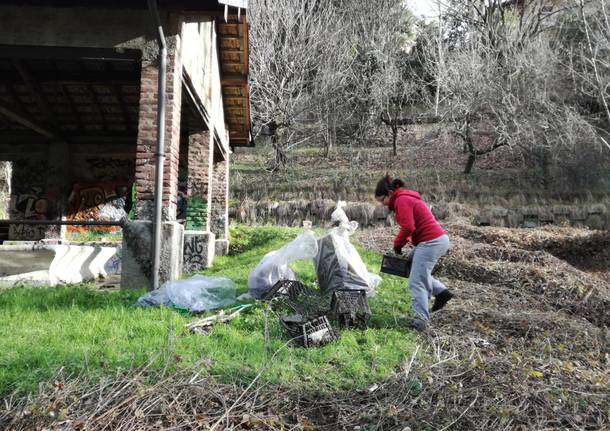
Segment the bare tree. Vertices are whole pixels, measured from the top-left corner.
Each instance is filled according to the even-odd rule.
[[[582,43],[576,46],[575,52],[578,58],[570,64],[577,78],[578,87],[582,94],[587,97],[598,101],[605,126],[602,130],[606,134],[606,138],[599,136],[605,146],[610,149],[610,144],[607,137],[610,132],[610,110],[609,106],[610,88],[610,2],[606,0],[597,0],[586,3],[582,0],[578,0],[578,11],[581,25],[579,29],[582,33]]]
[[[338,30],[336,23],[341,21],[340,13],[332,2],[314,2],[307,0],[256,0],[251,2],[249,14],[251,22],[250,39],[252,47],[250,59],[252,72],[250,81],[253,106],[253,115],[257,128],[255,136],[265,132],[270,135],[275,154],[273,169],[281,168],[287,161],[287,149],[295,135],[297,121],[313,109],[314,103],[311,94],[318,75],[319,66],[331,52],[329,41],[336,37]]]
[[[400,39],[409,33],[409,23],[405,20],[406,8],[403,3],[392,0],[342,0],[322,2],[307,0],[253,0],[250,12],[253,116],[257,127],[254,136],[269,135],[274,151],[273,169],[281,168],[287,162],[287,151],[305,142],[320,142],[327,156],[333,147],[344,142],[352,143],[366,139],[368,131],[378,126],[381,111],[396,104],[383,103],[402,90],[400,78],[393,72],[397,54],[405,43]]]
[[[566,89],[567,75],[561,72],[560,58],[554,39],[559,24],[558,15],[570,9],[539,0],[528,2],[515,2],[499,0],[467,0],[445,4],[445,35],[442,73],[437,81],[441,110],[445,112],[439,118],[452,135],[458,138],[468,156],[464,172],[471,173],[477,159],[504,146],[531,158],[537,158],[543,166],[563,150],[572,151],[580,140],[595,136],[594,128],[571,102],[572,95]],[[430,69],[438,67],[438,56],[430,52],[425,62]]]

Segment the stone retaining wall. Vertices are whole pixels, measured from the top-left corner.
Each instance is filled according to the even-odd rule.
[[[505,227],[535,227],[547,224],[561,224],[598,229],[610,230],[610,208],[602,204],[584,205],[561,205],[509,208],[493,207],[474,209],[455,203],[437,203],[432,205],[432,211],[439,220],[445,220],[452,216],[459,216],[471,218],[474,224]],[[262,224],[273,224],[287,226],[301,226],[304,220],[311,220],[315,226],[329,224],[331,214],[336,205],[336,201],[319,199],[311,201],[301,200],[278,202],[245,200],[230,207],[230,218],[238,222],[251,225]],[[385,207],[367,202],[349,202],[344,209],[351,220],[355,220],[363,227],[385,224],[390,226],[395,222]]]

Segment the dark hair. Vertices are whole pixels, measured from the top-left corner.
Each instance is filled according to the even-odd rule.
[[[405,183],[400,179],[396,178],[397,179],[392,179],[387,173],[382,179],[378,181],[375,191],[375,197],[384,197],[389,195],[393,191],[397,188],[404,187]]]

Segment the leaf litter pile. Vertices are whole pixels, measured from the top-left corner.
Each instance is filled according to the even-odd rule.
[[[233,429],[280,430],[405,430],[434,429],[503,430],[610,429],[610,233],[558,227],[531,229],[482,228],[456,222],[446,226],[453,244],[449,254],[441,260],[436,274],[458,295],[446,308],[432,316],[432,325],[420,338],[420,345],[390,379],[360,391],[335,392],[321,388],[317,394],[271,385],[258,378],[249,383],[221,384],[192,370],[170,375],[142,370],[92,383],[85,378],[59,375],[34,398],[6,398],[0,410],[0,429],[99,430]],[[366,248],[386,252],[395,229],[377,228],[361,232],[358,239]]]

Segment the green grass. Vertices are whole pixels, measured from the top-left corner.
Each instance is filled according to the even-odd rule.
[[[85,285],[49,288],[18,287],[0,292],[0,395],[15,390],[22,393],[34,391],[41,381],[49,380],[59,368],[74,374],[84,372],[94,377],[147,365],[154,369],[196,366],[223,381],[249,381],[265,368],[262,379],[274,383],[312,388],[341,389],[362,387],[389,376],[401,366],[414,349],[415,335],[396,322],[395,315],[410,312],[410,300],[404,280],[386,276],[371,303],[373,316],[369,330],[344,331],[339,341],[317,349],[284,347],[287,337],[267,303],[257,302],[237,319],[227,324],[216,326],[208,336],[190,334],[184,329],[185,324],[198,318],[165,308],[139,308],[132,306],[143,291],[101,291]],[[266,252],[277,248],[298,234],[296,229],[268,227],[256,228],[233,228],[235,255],[217,258],[215,268],[204,273],[230,277],[238,286],[238,294],[245,292],[248,274]],[[293,266],[300,279],[308,283],[316,281],[312,262],[300,262]],[[380,256],[360,250],[363,258],[371,270],[379,269]],[[267,324],[269,337],[264,339]]]
[[[122,232],[103,231],[99,231],[94,229],[89,229],[85,231],[77,233],[72,233],[68,232],[66,235],[66,239],[70,241],[79,242],[92,242],[96,241],[113,242],[120,242],[122,239]]]

